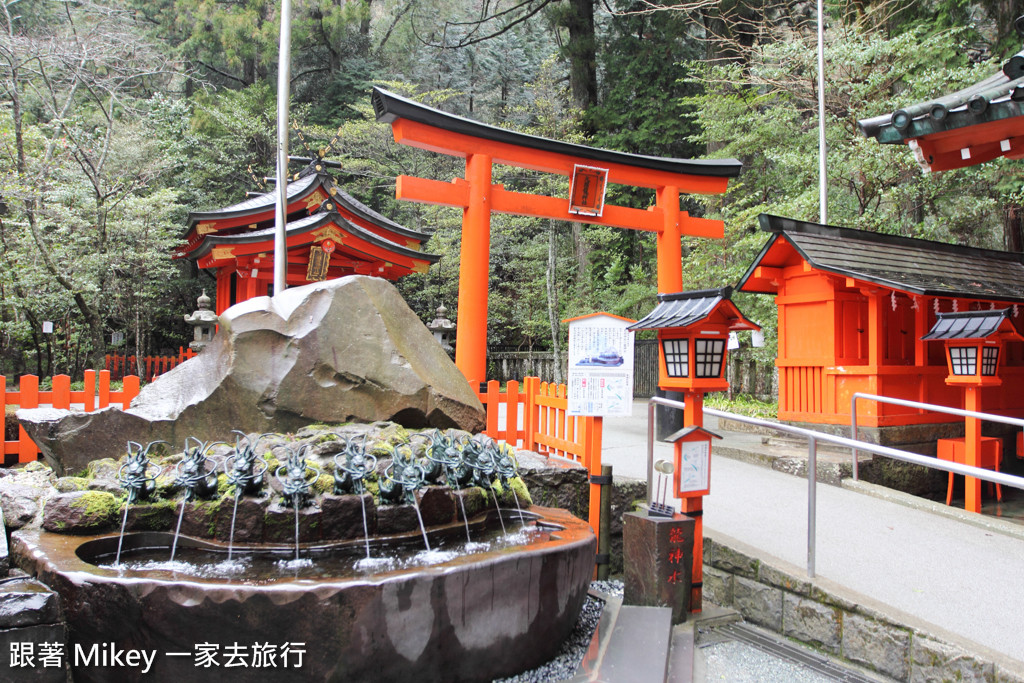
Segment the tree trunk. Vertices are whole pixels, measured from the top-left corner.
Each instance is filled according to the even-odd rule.
[[[583,236],[583,224],[578,222],[571,222],[571,231],[573,243],[573,250],[576,262],[576,268],[575,283],[578,296],[582,297],[585,292],[589,262],[589,255],[592,249]]]
[[[359,32],[364,38],[368,38],[370,34],[372,9],[372,0],[365,0],[366,9],[364,14],[360,21]]]
[[[557,249],[557,238],[554,221],[549,221],[548,260],[546,274],[546,283],[548,314],[551,333],[552,347],[552,356],[554,364],[553,378],[556,384],[561,384],[563,380],[561,371],[562,365],[561,359],[557,291],[556,285]]]
[[[1005,207],[1004,214],[1004,246],[1006,251],[1017,253],[1024,252],[1024,207],[1016,203],[1012,203]]]
[[[594,0],[568,0],[569,6],[563,17],[563,24],[569,31],[569,42],[565,50],[569,60],[570,89],[574,107],[584,112],[597,104],[597,73],[596,40],[594,18]],[[593,130],[584,130],[592,134]]]

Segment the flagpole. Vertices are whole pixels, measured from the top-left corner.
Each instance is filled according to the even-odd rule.
[[[288,161],[288,139],[290,82],[291,0],[282,0],[281,7],[277,104],[277,156],[276,160],[277,198],[275,216],[274,262],[274,282],[273,291],[275,295],[282,293],[287,287],[287,244],[286,240]]]
[[[824,53],[824,21],[823,0],[817,0],[817,49],[818,71],[818,104],[819,126],[819,187],[820,223],[827,224],[828,220],[827,209],[827,173],[826,162],[827,152],[825,130],[825,96]]]

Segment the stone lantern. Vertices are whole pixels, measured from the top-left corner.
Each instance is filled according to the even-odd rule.
[[[197,300],[198,309],[191,315],[183,316],[185,322],[194,327],[194,340],[189,344],[189,348],[198,354],[213,338],[218,322],[218,316],[210,309],[211,301],[204,290],[202,294]]]
[[[436,310],[437,317],[426,326],[432,332],[435,338],[446,352],[451,355],[454,350],[451,344],[451,338],[454,333],[456,326],[453,322],[446,317],[447,309],[442,303]]]

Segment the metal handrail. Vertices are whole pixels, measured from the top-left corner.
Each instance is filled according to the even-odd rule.
[[[856,415],[856,400],[862,399],[920,409],[929,411],[974,418],[1018,426],[1024,428],[1024,420],[1000,415],[967,410],[903,399],[893,398],[859,392],[855,392],[851,398],[851,438],[857,441],[858,431]],[[859,480],[858,451],[853,449],[852,477],[855,481]]]
[[[815,431],[789,425],[708,408],[703,408],[705,414],[803,436],[808,439],[808,531],[807,572],[809,578],[815,578],[817,441],[821,441],[889,457],[899,460],[1024,490],[1024,478],[953,462],[938,460],[934,457]],[[648,501],[652,500],[653,490],[653,469],[655,405],[663,405],[678,409],[685,409],[685,403],[659,397],[651,397],[648,404]]]

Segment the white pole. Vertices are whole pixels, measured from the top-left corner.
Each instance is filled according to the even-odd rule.
[[[282,0],[281,8],[277,105],[277,158],[276,162],[277,196],[275,219],[274,262],[274,295],[280,294],[286,289],[287,267],[286,223],[287,217],[288,153],[288,142],[290,79],[291,0]]]
[[[818,104],[819,126],[819,187],[820,223],[827,224],[828,220],[827,211],[827,177],[826,160],[827,154],[825,130],[825,96],[824,53],[824,21],[823,0],[817,0],[817,46],[818,68]]]

